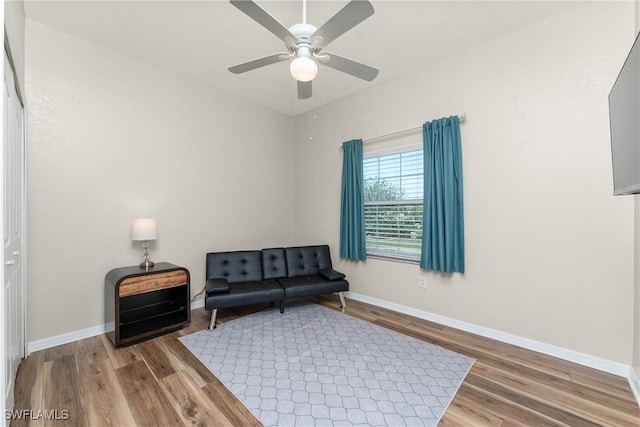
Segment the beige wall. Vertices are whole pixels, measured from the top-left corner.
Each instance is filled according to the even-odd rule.
[[[336,261],[339,248],[339,219],[341,164],[341,142],[359,137],[368,137],[416,126],[430,119],[466,112],[469,118],[462,126],[466,228],[466,274],[449,276],[421,270],[415,265],[371,259],[363,263],[336,262],[337,268],[346,271],[354,292],[626,364],[632,360],[634,247],[633,198],[613,197],[607,97],[632,41],[633,3],[587,3],[461,54],[457,54],[403,78],[385,82],[296,118],[295,239],[299,244],[328,240]],[[418,289],[418,277],[427,277],[427,290]]]
[[[217,250],[251,249],[293,243],[293,118],[183,79],[172,73],[27,20],[28,177],[29,276],[28,341],[33,341],[104,324],[104,275],[112,268],[140,263],[142,254],[140,245],[130,242],[130,227],[135,217],[153,216],[158,220],[159,240],[152,245],[151,260],[172,262],[190,269],[193,295],[204,286],[205,252]]]

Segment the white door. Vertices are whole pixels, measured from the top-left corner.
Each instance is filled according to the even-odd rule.
[[[24,356],[25,342],[24,324],[25,315],[24,303],[25,277],[23,245],[24,208],[25,204],[25,181],[24,176],[25,162],[23,122],[23,108],[17,95],[11,66],[5,53],[4,59],[3,122],[3,200],[2,207],[3,213],[4,277],[4,373],[5,409],[13,409],[14,395],[14,383],[19,363]]]

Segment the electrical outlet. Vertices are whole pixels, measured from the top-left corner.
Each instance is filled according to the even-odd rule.
[[[422,289],[426,289],[427,285],[427,282],[425,277],[419,277],[419,280],[418,287]]]

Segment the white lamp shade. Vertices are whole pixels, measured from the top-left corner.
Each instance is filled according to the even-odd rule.
[[[155,240],[158,238],[156,221],[152,218],[144,218],[140,219],[135,219],[132,229],[132,241],[146,241]]]
[[[294,59],[290,64],[290,72],[293,77],[297,80],[301,82],[308,82],[312,80],[316,77],[318,69],[316,62],[312,59],[304,56],[301,56]]]

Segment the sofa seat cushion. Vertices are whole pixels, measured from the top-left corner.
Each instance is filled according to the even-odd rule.
[[[284,289],[285,294],[285,298],[296,298],[321,295],[338,292],[348,291],[349,287],[349,283],[345,280],[339,280],[329,281],[318,275],[308,275],[289,278],[281,278],[277,279],[280,284]]]
[[[234,307],[276,301],[280,301],[284,299],[284,291],[276,280],[267,280],[263,281],[253,281],[233,283],[229,284],[229,291],[222,293],[207,294],[205,301],[205,308],[208,309]]]

